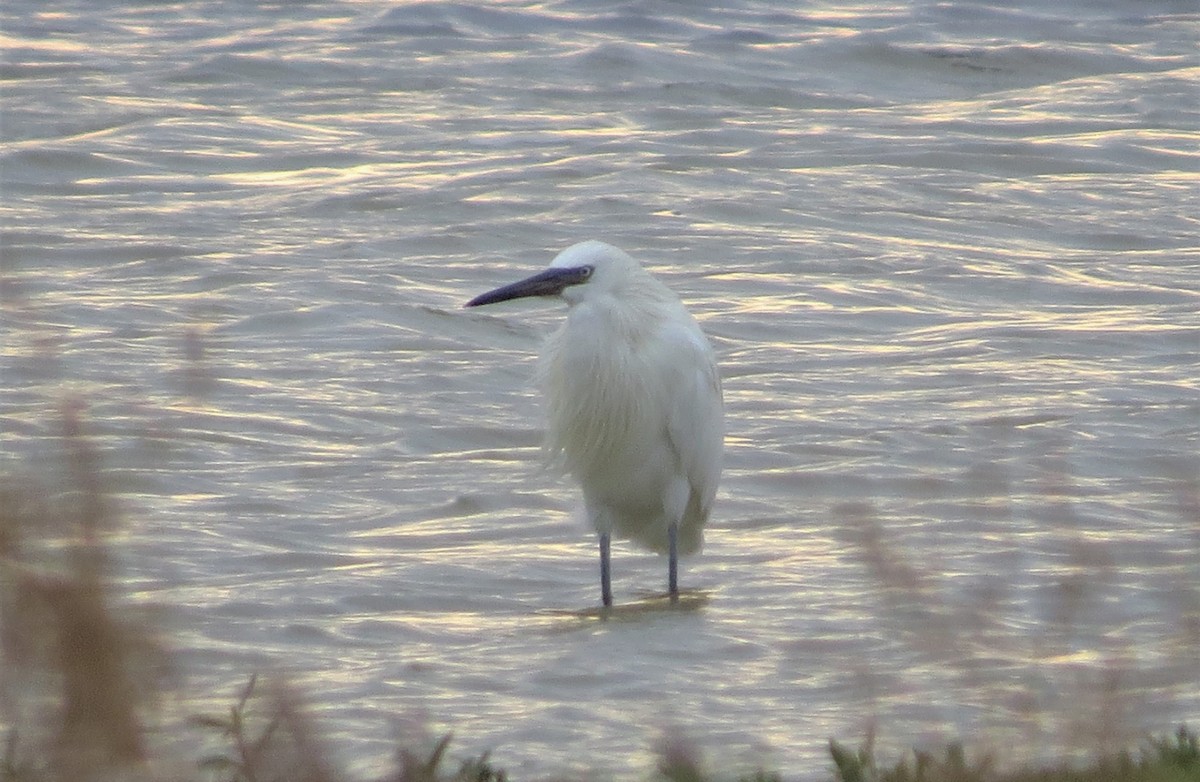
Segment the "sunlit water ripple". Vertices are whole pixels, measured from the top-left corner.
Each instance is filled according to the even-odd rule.
[[[80,398],[124,515],[123,579],[136,600],[171,605],[169,629],[198,708],[224,709],[252,671],[288,673],[302,687],[340,760],[363,779],[381,775],[405,726],[423,721],[522,777],[588,770],[628,779],[645,773],[661,731],[677,728],[723,769],[764,763],[794,778],[822,778],[827,736],[855,740],[873,718],[890,747],[970,735],[1015,736],[1034,753],[1093,746],[1200,718],[1200,521],[1200,280],[1196,38],[1200,20],[1186,3],[919,3],[912,6],[751,4],[716,10],[667,3],[153,5],[10,2],[4,6],[2,470],[54,484],[59,406]],[[696,611],[635,613],[604,624],[559,614],[597,602],[594,541],[569,520],[572,487],[537,470],[540,421],[529,381],[539,339],[562,315],[549,305],[462,311],[469,296],[537,269],[579,238],[605,238],[639,257],[683,296],[718,346],[728,408],[727,470],[703,556],[685,562],[683,583],[710,598]],[[615,552],[617,601],[662,588],[660,560],[620,545]],[[1105,736],[1093,732],[1113,687],[1122,711]]]

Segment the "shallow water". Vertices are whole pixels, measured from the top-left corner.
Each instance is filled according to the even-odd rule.
[[[892,746],[983,734],[1039,753],[1087,748],[1200,718],[1200,456],[1200,210],[1195,10],[1184,2],[859,5],[744,3],[724,10],[661,2],[478,5],[457,2],[132,5],[12,1],[3,8],[1,469],[56,486],[58,407],[81,399],[124,518],[120,571],[135,600],[172,606],[170,628],[188,689],[224,709],[252,671],[287,671],[303,688],[341,762],[362,778],[381,775],[410,722],[454,731],[459,752],[482,752],[520,777],[589,770],[623,779],[645,774],[664,729],[687,736],[721,769],[764,763],[794,778],[822,778],[827,736],[854,741],[873,719]],[[684,562],[682,582],[708,601],[691,611],[628,610],[607,623],[573,615],[598,601],[594,540],[570,519],[573,487],[538,470],[539,410],[529,382],[538,343],[562,313],[539,303],[463,311],[469,297],[539,269],[564,245],[597,237],[626,248],[680,293],[718,347],[727,407],[727,468],[703,555]],[[615,599],[628,605],[663,588],[659,558],[615,545]]]

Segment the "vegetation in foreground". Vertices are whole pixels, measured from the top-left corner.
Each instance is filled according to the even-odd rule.
[[[286,686],[275,685],[260,693],[257,676],[252,676],[227,715],[193,717],[194,724],[220,737],[222,749],[200,759],[189,776],[162,776],[161,764],[128,755],[128,742],[111,733],[93,733],[87,748],[72,744],[35,759],[25,756],[15,729],[11,727],[0,761],[0,782],[42,782],[179,779],[218,782],[344,782],[344,778],[326,762],[307,719]],[[891,763],[877,760],[870,737],[854,750],[830,740],[831,769],[827,772],[833,782],[1197,782],[1200,778],[1200,738],[1185,725],[1171,736],[1147,739],[1138,749],[1105,756],[1081,767],[1064,764],[1001,770],[994,756],[969,761],[961,744],[949,744],[940,755],[918,751]],[[509,775],[490,761],[488,754],[451,761],[449,751],[453,734],[446,733],[429,750],[399,747],[395,770],[378,782],[508,782]],[[670,782],[713,782],[735,779],[706,769],[698,750],[685,741],[668,739],[657,746],[657,767],[648,778]],[[765,769],[736,777],[737,782],[783,782],[783,776]],[[268,700],[270,712],[256,716],[249,707],[255,698]],[[69,760],[62,751],[83,754]],[[86,770],[80,762],[85,757],[89,766]]]
[[[1173,736],[1147,739],[1137,752],[1126,751],[1098,759],[1086,766],[1063,765],[998,771],[993,757],[969,762],[961,744],[948,745],[940,756],[918,751],[889,765],[877,761],[869,738],[854,751],[833,740],[829,743],[832,762],[830,777],[838,782],[1197,782],[1200,778],[1200,745],[1197,735],[1182,725]],[[228,739],[229,750],[204,760],[203,766],[216,772],[221,782],[304,779],[308,782],[333,782],[337,777],[326,770],[315,771],[308,756],[281,776],[278,767],[264,768],[263,759],[274,756],[272,744],[282,732],[290,734],[288,708],[281,708],[275,719],[248,736],[244,708],[255,686],[254,677],[227,718],[205,721]],[[491,763],[487,754],[452,762],[446,758],[453,734],[445,734],[428,753],[400,748],[397,773],[384,779],[400,782],[508,782],[507,772]],[[666,740],[657,747],[658,762],[653,778],[673,782],[707,782],[732,778],[706,770],[697,749],[682,741]],[[784,782],[778,773],[762,770],[738,777],[736,782]],[[292,776],[307,766],[308,776]]]
[[[0,480],[0,782],[101,782],[147,780],[226,782],[341,782],[347,778],[330,762],[298,694],[285,683],[250,680],[226,714],[194,717],[181,738],[217,747],[199,758],[164,757],[155,747],[155,706],[169,689],[171,662],[150,623],[115,593],[107,539],[114,522],[95,448],[83,434],[78,405],[67,405],[62,416],[64,471],[58,480],[69,489],[52,493],[30,475]],[[1085,766],[1063,763],[1035,768],[1012,768],[1010,759],[988,756],[969,760],[962,745],[949,745],[939,754],[917,751],[898,759],[878,759],[871,737],[855,749],[831,740],[827,777],[838,782],[1200,782],[1200,752],[1197,734],[1185,724],[1170,736],[1147,739],[1134,749],[1098,757]],[[395,767],[378,782],[504,782],[509,776],[486,755],[452,760],[450,733],[428,748],[398,747]],[[657,762],[650,778],[680,782],[735,779],[706,767],[700,750],[683,740],[666,739],[656,749]],[[736,778],[741,782],[782,782],[782,776],[765,769]],[[867,541],[868,558],[896,561],[878,542]]]
[[[1182,725],[1173,737],[1149,738],[1136,753],[1127,751],[1097,759],[1087,766],[1075,767],[1065,764],[1054,766],[997,771],[995,758],[989,757],[968,763],[962,744],[950,744],[940,756],[920,751],[889,766],[878,764],[868,742],[856,750],[851,750],[834,741],[829,742],[838,782],[1195,782],[1200,779],[1200,750],[1196,734]]]

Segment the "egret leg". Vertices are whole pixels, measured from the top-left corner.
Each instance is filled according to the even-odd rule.
[[[611,578],[610,567],[610,537],[609,533],[605,532],[600,534],[599,539],[602,600],[603,606],[607,608],[612,606]]]
[[[668,525],[669,560],[668,569],[668,590],[671,602],[678,602],[678,592],[677,575],[678,571],[677,558],[677,523],[673,522]]]

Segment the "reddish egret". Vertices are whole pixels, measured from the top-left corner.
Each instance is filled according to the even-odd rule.
[[[678,601],[677,555],[698,552],[721,472],[723,437],[723,410],[719,377],[710,343],[677,296],[620,249],[598,241],[585,241],[563,250],[543,272],[471,299],[468,308],[524,297],[560,297],[569,305],[565,322],[545,343],[537,372],[547,411],[546,448],[556,463],[580,483],[587,517],[599,536],[602,603],[611,607],[610,541],[613,534],[668,556],[668,593],[672,602]]]

